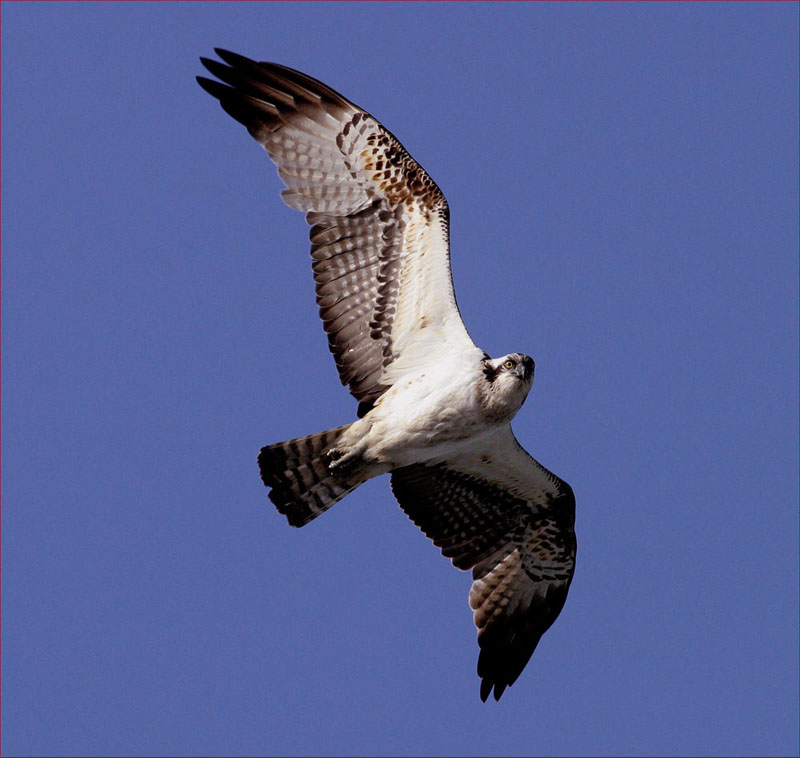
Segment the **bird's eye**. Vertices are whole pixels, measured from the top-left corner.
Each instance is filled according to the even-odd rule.
[[[505,369],[510,369],[514,368],[515,364],[515,362],[514,361],[509,359],[505,361],[503,365]]]

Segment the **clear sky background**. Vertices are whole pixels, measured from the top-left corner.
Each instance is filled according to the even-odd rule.
[[[796,3],[456,4],[4,3],[2,7],[2,747],[5,754],[797,754],[798,741],[798,8]],[[579,560],[568,602],[518,682],[496,704],[479,702],[475,634],[467,601],[470,576],[451,567],[394,504],[386,477],[369,483],[304,530],[291,529],[269,502],[255,463],[260,446],[351,421],[356,405],[338,380],[315,309],[304,220],[280,202],[278,177],[262,150],[193,80],[215,45],[298,68],[326,81],[382,120],[437,181],[451,202],[454,279],[462,313],[475,341],[493,355],[524,350],[538,363],[535,388],[513,426],[526,449],[575,487]]]

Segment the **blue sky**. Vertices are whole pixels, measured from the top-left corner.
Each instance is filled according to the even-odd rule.
[[[2,747],[4,754],[790,754],[798,751],[798,7],[796,3],[497,4],[7,3],[2,4]],[[356,405],[338,381],[315,310],[304,219],[279,202],[279,178],[259,146],[193,82],[214,45],[299,68],[327,82],[381,119],[439,183],[451,203],[454,282],[462,312],[475,341],[494,356],[521,350],[536,358],[536,385],[513,427],[527,450],[575,487],[579,562],[567,605],[518,682],[496,704],[478,700],[475,635],[466,599],[470,578],[452,567],[395,506],[385,478],[370,482],[304,530],[291,529],[268,501],[254,462],[261,445],[352,421]]]

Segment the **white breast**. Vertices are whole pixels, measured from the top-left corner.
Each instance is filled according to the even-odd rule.
[[[476,387],[483,379],[479,363],[473,360],[458,361],[442,361],[399,378],[390,390],[386,392],[363,422],[368,422],[369,429],[365,431],[365,458],[397,466],[403,466],[444,456],[471,442],[491,427],[480,404]]]

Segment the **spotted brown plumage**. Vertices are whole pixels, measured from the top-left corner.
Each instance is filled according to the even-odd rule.
[[[200,59],[218,81],[198,76],[199,84],[264,147],[286,186],[281,195],[290,207],[304,211],[310,227],[311,254],[317,304],[341,380],[358,401],[357,421],[339,428],[263,447],[257,463],[272,501],[293,526],[304,526],[369,478],[390,472],[392,490],[404,511],[457,567],[474,573],[469,599],[478,631],[480,698],[498,697],[517,679],[540,640],[564,606],[575,564],[574,499],[571,488],[532,458],[518,444],[509,425],[533,385],[534,361],[520,352],[493,359],[474,345],[459,315],[450,274],[448,205],[440,189],[393,135],[368,113],[316,79],[278,64],[261,63],[218,49],[222,61]]]
[[[385,368],[396,359],[396,326],[406,335],[415,332],[414,311],[425,310],[436,323],[462,326],[438,337],[471,344],[457,311],[449,267],[447,203],[440,189],[390,132],[366,112],[324,84],[304,74],[273,63],[257,63],[228,51],[216,50],[227,65],[203,57],[206,68],[227,85],[199,76],[198,81],[266,150],[287,187],[281,194],[289,206],[307,212],[318,306],[341,379],[360,402],[371,404],[386,390]],[[398,311],[399,279],[421,269],[430,272],[429,285]],[[422,341],[433,344],[437,336]]]
[[[450,461],[413,465],[393,471],[391,477],[392,490],[404,511],[457,568],[473,570],[473,584],[470,595],[481,650],[478,666],[483,701],[494,690],[496,699],[517,679],[544,634],[563,607],[574,570],[576,543],[574,533],[574,498],[571,488],[527,455],[508,428],[506,439]],[[523,490],[510,476],[497,480],[495,462],[499,457],[526,472],[526,484]]]

